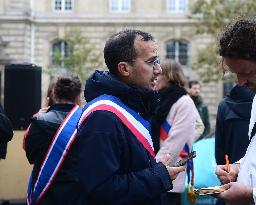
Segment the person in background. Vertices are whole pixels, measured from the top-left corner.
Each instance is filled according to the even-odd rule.
[[[52,77],[49,84],[47,91],[46,99],[44,107],[53,106],[51,105],[55,104],[54,93],[54,88],[56,84],[57,78],[59,77]]]
[[[35,114],[39,114],[47,112],[47,111],[52,105],[56,103],[56,100],[54,98],[54,89],[56,82],[58,78],[57,76],[50,78],[50,83],[49,83],[47,91],[46,98],[44,102],[43,107]]]
[[[7,150],[7,144],[13,137],[13,129],[12,124],[8,117],[6,115],[4,111],[4,110],[0,104],[0,159],[4,159],[6,158]]]
[[[152,36],[148,33],[138,30],[125,30],[111,36],[107,41],[104,48],[104,58],[109,71],[95,71],[86,82],[84,93],[85,99],[87,103],[85,107],[78,126],[79,162],[79,179],[83,191],[84,203],[82,204],[95,205],[105,204],[112,205],[160,205],[168,203],[166,192],[172,188],[172,182],[180,172],[185,170],[185,166],[177,167],[171,167],[166,164],[167,157],[157,164],[155,158],[155,154],[150,133],[150,124],[147,120],[151,116],[153,96],[153,80],[162,72],[159,63],[158,50],[157,45]]]
[[[193,100],[199,113],[202,120],[205,128],[203,133],[198,139],[198,140],[202,139],[207,136],[210,132],[210,125],[208,108],[207,107],[203,101],[202,97],[200,96],[201,90],[201,86],[199,82],[195,80],[191,80],[193,81],[189,81],[189,86],[188,90],[189,94]]]
[[[229,70],[237,75],[239,84],[247,87],[255,92],[256,90],[256,49],[255,45],[256,41],[256,22],[255,18],[249,18],[245,19],[240,19],[228,26],[220,37],[220,48],[219,52],[223,59],[223,65],[226,65]],[[222,165],[218,165],[216,171],[217,176],[224,185],[220,188],[227,190],[216,196],[222,199],[228,204],[256,204],[256,157],[255,159],[256,151],[256,136],[255,138],[256,130],[256,98],[255,96],[252,105],[251,115],[248,134],[250,140],[251,140],[244,157],[236,163],[230,164],[230,166]]]
[[[186,157],[192,150],[192,146],[194,139],[194,134],[197,110],[192,100],[187,93],[186,88],[185,90],[186,79],[183,73],[181,65],[172,60],[166,60],[161,63],[162,73],[158,75],[155,81],[155,88],[160,96],[155,110],[155,114],[153,117],[153,137],[157,139],[157,143],[160,144],[160,149],[156,149],[156,160],[159,161],[169,153],[172,157],[170,161],[173,165],[179,161],[182,158]],[[177,178],[173,181],[173,189],[168,193],[169,205],[181,205],[181,194],[185,189],[185,172],[177,176]],[[159,145],[155,146],[159,148]]]
[[[198,111],[196,111],[196,120],[195,124],[194,137],[194,142],[198,141],[198,140],[203,133],[205,129],[205,127]]]
[[[32,204],[36,203],[42,205],[60,205],[67,204],[65,205],[77,204],[77,200],[79,199],[79,191],[77,173],[77,144],[76,140],[67,147],[63,154],[65,155],[65,159],[58,168],[57,174],[50,180],[49,184],[52,184],[46,190],[46,192],[42,192],[42,197],[38,197],[38,201],[33,201],[37,196],[37,188],[41,185],[39,181],[40,177],[44,177],[50,175],[47,170],[46,173],[42,172],[42,167],[44,167],[48,158],[52,159],[50,154],[51,152],[50,146],[56,142],[57,136],[62,136],[59,132],[60,130],[64,130],[64,122],[72,123],[68,120],[74,109],[76,109],[80,103],[81,83],[79,77],[72,75],[73,76],[66,75],[68,76],[60,76],[57,80],[53,88],[54,92],[53,97],[55,103],[47,109],[46,113],[42,113],[33,117],[25,139],[25,146],[26,156],[30,164],[34,164],[28,189],[30,194],[30,189],[32,195],[28,195],[28,204]],[[76,128],[79,117],[76,122],[73,122]],[[59,143],[58,152],[62,152]],[[55,167],[55,163],[50,165]],[[66,135],[70,134],[66,131]]]
[[[57,77],[54,77],[50,79],[50,83],[49,83],[47,91],[45,100],[44,101],[43,105],[39,110],[39,111],[34,114],[33,113],[33,117],[35,117],[41,114],[46,113],[51,106],[56,103],[56,100],[54,98],[54,88],[56,83]],[[31,125],[31,123],[30,123],[25,132],[23,140],[23,148],[25,151],[25,140]]]

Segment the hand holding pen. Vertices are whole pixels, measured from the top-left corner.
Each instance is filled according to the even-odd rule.
[[[218,165],[216,168],[216,174],[219,179],[220,180],[222,184],[224,184],[236,181],[238,175],[240,164],[230,164],[229,162],[228,155],[225,155],[225,161],[226,161],[225,165]]]
[[[228,156],[226,153],[225,155],[226,169],[226,170],[229,174],[230,170],[230,165],[229,161]]]
[[[228,156],[229,155],[225,154],[225,159],[226,165],[225,163],[227,173],[231,173],[230,172],[230,165],[229,161]],[[230,179],[229,174],[226,176],[229,178],[229,182],[231,182],[231,177]]]

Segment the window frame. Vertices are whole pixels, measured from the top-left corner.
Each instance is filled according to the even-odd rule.
[[[73,12],[74,6],[74,0],[70,0],[71,4],[71,9],[69,10],[64,9],[66,8],[66,2],[65,1],[67,0],[60,0],[61,2],[61,8],[62,9],[58,10],[55,8],[55,4],[56,0],[52,0],[52,8],[54,12],[63,12],[68,13]]]
[[[169,42],[173,42],[175,44],[174,47],[174,60],[178,62],[182,65],[184,66],[188,66],[189,56],[189,42],[187,40],[183,39],[170,39],[168,40],[167,40],[165,44],[166,48],[166,57],[168,60],[168,54],[167,49]],[[180,57],[179,59],[180,53],[180,43],[182,43],[186,44],[187,48],[186,53],[187,61],[186,59],[187,63],[188,64],[181,64],[180,61]]]
[[[182,0],[172,0],[176,2],[175,3],[174,10],[168,9],[172,6],[170,6],[171,4],[171,0],[166,0],[166,11],[169,13],[186,13],[188,10],[188,0],[184,0],[185,2],[185,9],[180,9],[180,1]]]
[[[64,58],[69,56],[70,55],[71,55],[69,51],[68,52],[69,47],[67,42],[65,40],[61,39],[58,39],[54,40],[51,44],[51,57],[50,55],[51,59],[51,63],[54,67],[55,65],[55,63],[53,61],[53,57],[54,49],[53,51],[54,45],[55,44],[60,44],[60,50],[61,58],[64,59]],[[60,67],[63,68],[65,68],[65,66],[64,62],[62,62]],[[66,46],[68,47],[65,47]]]
[[[112,7],[113,0],[109,0],[109,9],[110,13],[130,13],[131,9],[131,0],[127,0],[128,2],[128,9],[126,10],[122,10],[122,4],[124,0],[117,0],[118,2],[118,10],[113,10]]]
[[[185,76],[187,76],[188,78],[190,70],[189,65],[189,41],[188,41],[184,39],[170,39],[166,41],[165,42],[165,51],[166,53],[165,58],[168,59],[172,59],[177,62],[180,63],[183,69]],[[186,53],[186,59],[187,57],[186,62],[187,62],[186,64],[182,64],[180,60],[180,49],[179,44],[182,43],[186,44],[187,48]],[[169,42],[173,42],[175,43],[174,50],[174,58],[172,58],[168,57],[167,47]]]

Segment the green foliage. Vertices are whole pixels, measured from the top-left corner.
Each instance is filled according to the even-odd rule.
[[[225,26],[229,24],[238,18],[251,17],[255,16],[256,10],[256,0],[195,0],[193,4],[191,4],[190,9],[190,15],[189,17],[195,20],[193,26],[195,30],[195,34],[206,34],[210,36],[213,40],[213,42],[205,48],[198,51],[197,58],[193,63],[191,67],[198,72],[202,80],[206,82],[219,80],[223,74],[217,74],[221,70],[220,63],[220,59],[218,55],[218,40],[219,36],[222,32]]]
[[[218,81],[222,76],[222,72],[220,66],[219,67],[220,62],[220,58],[216,54],[216,48],[215,44],[212,43],[210,44],[204,48],[203,48],[198,51],[196,60],[191,65],[191,67],[194,71],[195,69],[202,80],[204,82],[214,81]]]
[[[68,47],[67,53],[69,54],[64,57],[63,58],[60,52],[61,51],[55,51],[52,56],[53,62],[53,63],[52,67],[63,68],[63,67],[72,72],[78,74],[81,78],[82,80],[86,80],[91,73],[95,68],[102,68],[103,64],[102,57],[102,52],[97,51],[94,44],[89,40],[86,36],[82,35],[79,29],[70,29],[65,32],[65,34],[64,41],[68,44],[67,49]]]

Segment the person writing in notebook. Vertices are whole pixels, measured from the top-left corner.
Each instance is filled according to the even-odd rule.
[[[222,35],[220,39],[220,54],[223,58],[223,62],[231,72],[235,73],[240,80],[240,84],[246,86],[256,92],[256,49],[255,45],[256,41],[256,21],[253,17],[252,19],[241,19],[230,25]],[[255,138],[256,128],[255,124],[256,120],[256,100],[255,96],[252,105],[251,115],[249,129],[249,137],[251,141],[247,149],[245,156],[238,162],[234,164],[230,164],[230,171],[228,171],[225,165],[221,165],[217,166],[216,173],[221,182],[224,184],[222,188],[227,190],[218,195],[218,197],[224,200],[228,204],[256,204],[256,160],[255,156],[256,152],[256,136]]]

